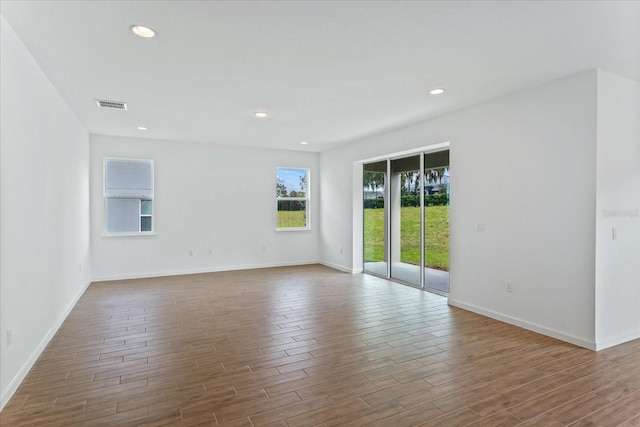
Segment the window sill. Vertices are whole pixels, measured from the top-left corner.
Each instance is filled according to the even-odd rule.
[[[151,237],[156,236],[156,232],[133,232],[115,233],[111,233],[103,232],[101,236],[102,237]]]
[[[293,228],[276,228],[276,231],[279,232],[286,232],[305,231],[311,231],[311,228],[307,227],[299,227],[295,228],[291,227]]]

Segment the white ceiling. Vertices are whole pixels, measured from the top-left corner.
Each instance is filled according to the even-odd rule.
[[[495,2],[313,1],[1,1],[0,10],[57,89],[90,133],[312,151],[321,151],[341,143],[462,108],[589,69],[600,68],[640,81],[640,1]],[[140,39],[128,30],[133,23],[147,24],[159,32],[154,39]],[[95,98],[128,102],[128,111],[107,110],[96,107]],[[445,95],[429,96],[428,90],[438,85],[447,88]],[[255,119],[253,112],[264,109],[270,113],[268,119]],[[150,127],[146,133],[136,130],[137,124]]]

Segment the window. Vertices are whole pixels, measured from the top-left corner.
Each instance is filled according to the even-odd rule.
[[[277,230],[299,230],[309,229],[309,169],[285,168],[277,168],[276,192],[277,198]]]
[[[154,192],[153,183],[153,161],[149,160],[115,159],[106,158],[104,162],[104,186],[106,229],[107,234],[122,234],[151,233],[153,229],[152,213]]]

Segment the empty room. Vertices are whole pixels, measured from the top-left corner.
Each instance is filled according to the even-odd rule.
[[[640,1],[58,1],[0,0],[0,426],[640,426]]]

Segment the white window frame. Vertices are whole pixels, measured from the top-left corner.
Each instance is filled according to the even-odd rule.
[[[105,157],[103,160],[103,200],[104,207],[103,222],[103,236],[107,237],[130,236],[152,236],[156,235],[156,210],[154,201],[155,189],[155,176],[154,161],[149,159],[141,159],[110,157]],[[116,161],[139,162],[149,163],[151,168],[151,196],[138,197],[118,196],[116,197],[107,195],[107,161]],[[139,201],[138,208],[138,231],[114,232],[108,230],[108,200],[111,199],[135,199]],[[151,217],[151,231],[141,231],[141,219],[144,217]],[[142,214],[142,201],[151,200],[151,214]]]
[[[306,231],[311,230],[310,212],[311,196],[310,186],[311,188],[310,170],[309,168],[301,167],[276,167],[276,185],[277,183],[278,172],[281,170],[305,170],[306,182],[305,197],[284,197],[276,196],[276,231],[282,231],[286,232],[295,231]],[[278,227],[278,206],[279,202],[284,200],[291,201],[305,201],[305,211],[306,225],[303,227]]]

